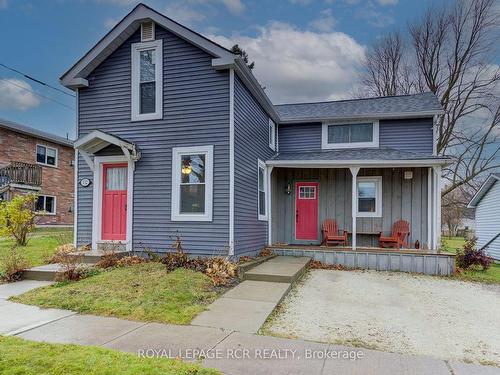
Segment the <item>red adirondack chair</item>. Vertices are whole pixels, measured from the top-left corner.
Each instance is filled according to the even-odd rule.
[[[333,219],[327,219],[323,222],[322,229],[322,233],[323,239],[321,245],[338,245],[347,246],[347,231],[343,231],[339,232],[338,223]]]
[[[410,234],[410,226],[408,222],[404,220],[399,220],[394,223],[392,228],[392,232],[390,236],[384,236],[382,232],[380,232],[379,243],[379,247],[396,247],[398,250],[402,247],[409,247],[406,241]]]

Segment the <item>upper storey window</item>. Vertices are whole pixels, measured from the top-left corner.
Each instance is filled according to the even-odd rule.
[[[163,114],[162,103],[162,64],[163,60],[162,55],[162,39],[158,40],[132,44],[132,111],[131,120],[135,121],[161,119]]]
[[[379,121],[363,122],[333,123],[324,123],[322,129],[322,149],[329,149],[352,148],[375,147],[379,146]]]

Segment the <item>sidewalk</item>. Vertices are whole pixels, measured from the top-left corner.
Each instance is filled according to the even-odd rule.
[[[408,356],[391,353],[304,341],[271,337],[207,327],[170,325],[154,323],[133,322],[120,319],[77,314],[71,311],[54,309],[44,309],[5,301],[8,297],[47,284],[43,282],[24,281],[17,283],[0,285],[0,335],[15,335],[29,340],[86,345],[96,345],[150,357],[160,356],[181,357],[188,361],[203,358],[201,362],[204,366],[220,369],[223,373],[232,375],[245,374],[369,374],[377,375],[410,374],[460,375],[500,374],[500,368],[480,366],[425,357]]]

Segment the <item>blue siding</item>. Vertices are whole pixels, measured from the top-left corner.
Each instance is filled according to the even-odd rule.
[[[483,197],[477,206],[475,214],[476,228],[476,234],[478,238],[477,243],[478,248],[481,248],[494,238],[500,231],[500,217],[498,213],[500,210],[500,181],[497,181]],[[500,237],[490,243],[490,244],[486,250],[487,254],[496,260],[500,260]]]
[[[433,122],[433,118],[425,118],[421,119],[387,120],[381,120],[379,129],[380,145],[386,147],[430,155],[433,153],[433,134],[432,130]]]
[[[321,139],[322,125],[317,123],[312,123],[310,124],[300,124],[280,125],[278,134],[279,144],[279,152],[295,152],[319,150],[321,149]]]
[[[131,43],[140,42],[139,31],[133,35],[87,77],[91,86],[79,92],[79,137],[95,129],[102,130],[137,144],[143,157],[136,163],[134,194],[133,246],[136,251],[148,247],[162,251],[169,249],[176,231],[181,235],[184,247],[189,253],[209,255],[227,250],[229,233],[229,73],[214,70],[211,66],[212,56],[157,25],[156,38],[163,38],[163,70],[163,119],[140,122],[131,122]],[[213,222],[171,222],[171,181],[172,147],[214,145],[214,175]],[[91,242],[92,203],[92,188],[79,188],[78,244]],[[88,166],[80,159],[79,177],[89,176]]]
[[[258,159],[265,161],[275,154],[268,146],[269,133],[268,125],[269,117],[237,76],[235,74],[234,122],[235,158],[235,254],[240,255],[244,253],[259,251],[267,245],[267,235],[268,225],[267,221],[258,221]]]
[[[379,143],[381,147],[387,147],[406,151],[426,154],[431,156],[433,149],[432,118],[417,119],[381,120],[379,124]],[[319,123],[306,123],[302,124],[283,124],[279,126],[279,152],[297,152],[321,150],[321,133],[322,125]]]

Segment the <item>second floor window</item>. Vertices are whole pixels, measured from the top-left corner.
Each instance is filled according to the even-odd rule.
[[[132,121],[150,120],[162,118],[162,70],[163,66],[162,49],[162,40],[132,44],[132,115],[131,117]]]
[[[269,119],[269,146],[274,152],[276,149],[276,125],[273,120]]]
[[[42,164],[53,166],[57,166],[57,149],[41,145],[37,145],[36,150],[36,159],[37,163]]]
[[[322,137],[322,148],[325,149],[352,148],[373,147],[378,147],[379,141],[378,121],[372,122],[340,123],[323,124]]]

